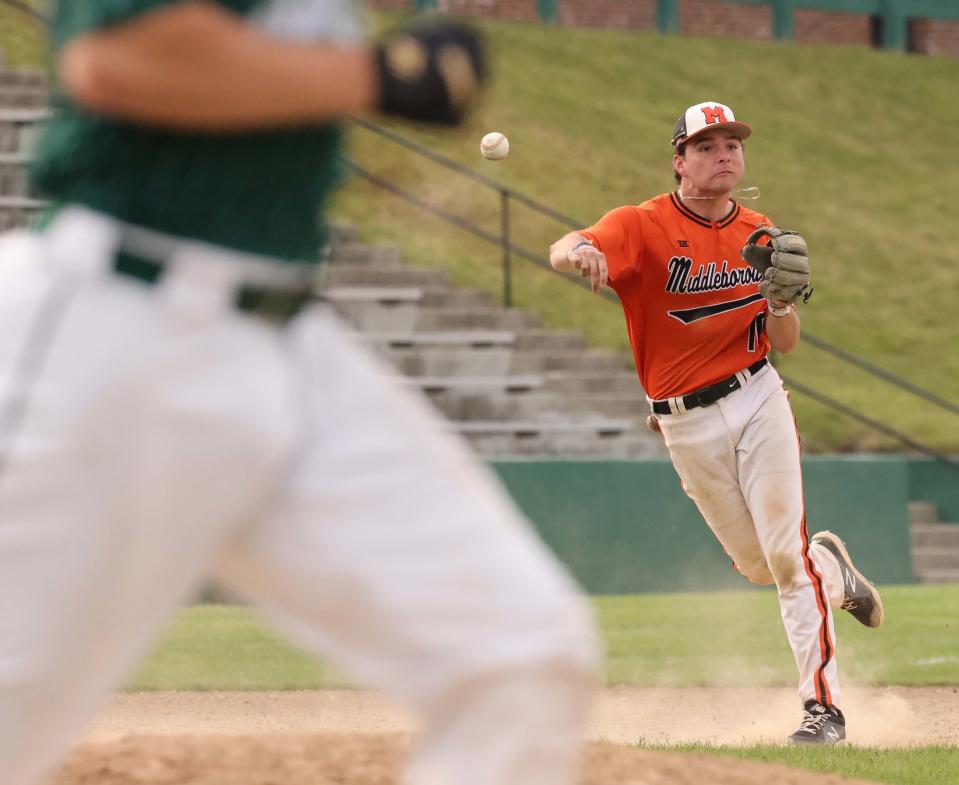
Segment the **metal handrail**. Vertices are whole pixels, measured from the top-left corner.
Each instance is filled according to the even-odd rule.
[[[349,169],[370,182],[490,243],[500,245],[504,250],[504,305],[510,305],[510,255],[515,254],[544,269],[553,270],[543,255],[513,242],[509,235],[509,202],[511,198],[572,228],[581,228],[583,224],[501,183],[379,125],[364,119],[357,124],[381,135],[445,167],[458,172],[501,194],[501,230],[499,235],[482,227],[470,220],[432,203],[384,177],[371,172],[349,158],[343,157]],[[959,463],[944,453],[880,421],[863,414],[833,398],[791,378],[783,377],[790,387],[859,422],[909,447],[942,463],[959,472]],[[959,406],[820,338],[803,331],[803,338],[811,345],[920,398],[959,415]],[[572,276],[562,276],[563,280],[588,289],[590,285],[583,279]],[[619,299],[611,289],[602,289],[598,294],[611,301],[619,303]]]
[[[356,119],[356,124],[382,136],[416,153],[478,182],[487,187],[500,193],[502,200],[514,199],[528,207],[573,229],[580,229],[586,224],[534,199],[433,150],[371,121]],[[949,412],[959,415],[959,405],[917,385],[803,329],[801,339],[812,346],[828,353],[866,372]],[[530,259],[529,250],[519,254],[547,269],[552,269],[539,254]],[[479,231],[467,230],[493,242],[501,243],[500,239],[472,224]],[[618,303],[620,299],[608,289],[601,292],[610,300]],[[402,197],[410,201],[421,202],[407,190]],[[459,222],[451,221],[465,229],[464,223],[472,223],[456,216]],[[449,220],[454,214],[444,210],[441,216]],[[581,283],[577,278],[565,278],[570,282]],[[364,171],[363,175],[372,180],[372,175]],[[508,283],[504,283],[504,290],[510,288]],[[509,245],[519,251],[519,246]],[[351,161],[351,165],[358,168],[357,164]]]
[[[856,355],[811,334],[804,330],[800,336],[803,341],[816,348],[828,353],[877,377],[949,412],[959,415],[959,405],[939,396],[871,363]]]
[[[580,229],[584,224],[577,222],[574,218],[532,198],[527,195],[476,171],[426,146],[405,137],[394,131],[376,123],[362,118],[353,118],[354,123],[386,138],[422,156],[453,170],[509,197],[559,222]]]
[[[782,380],[790,389],[794,389],[816,400],[824,405],[850,417],[888,436],[894,437],[916,450],[942,463],[959,472],[959,463],[948,455],[927,445],[880,421],[863,414],[841,402],[814,389],[788,376],[781,374]]]
[[[496,234],[463,217],[421,198],[411,191],[391,181],[364,168],[348,157],[342,155],[342,160],[350,170],[372,183],[458,227],[482,239],[497,245],[503,245],[503,234]],[[545,269],[552,269],[548,261],[544,260],[542,255],[506,239],[506,244],[511,253],[519,256]]]
[[[585,224],[526,195],[374,122],[359,118],[353,118],[354,123],[439,164],[470,178],[500,194],[500,232],[498,236],[473,222],[425,200],[396,184],[365,169],[347,157],[342,155],[343,162],[357,174],[413,204],[489,242],[499,245],[503,251],[503,300],[506,307],[512,304],[512,273],[511,256],[515,254],[546,269],[553,269],[542,255],[512,242],[510,235],[510,201],[514,200],[572,229],[580,228]],[[958,405],[873,364],[858,356],[804,331],[802,337],[805,342],[949,412],[959,414]],[[788,380],[790,386],[830,407],[959,471],[959,464],[944,454],[881,422],[868,417],[830,397],[794,380]],[[20,0],[0,0],[5,4],[29,15],[38,21],[49,23],[48,18]],[[618,303],[619,299],[612,290],[604,289],[598,293],[605,298]],[[563,276],[564,280],[588,288],[589,284],[579,278]]]
[[[501,235],[495,242],[503,247],[504,289],[504,306],[512,305],[511,251],[542,266],[546,266],[538,255],[514,245],[509,239],[510,222],[509,201],[514,200],[572,229],[584,227],[584,223],[460,163],[377,123],[361,118],[353,118],[354,123],[445,167],[464,175],[499,193],[501,200]],[[917,385],[805,330],[800,338],[806,343],[940,408],[953,414],[959,415],[959,405]],[[49,19],[21,0],[0,0],[6,4],[28,14],[45,23],[49,23]],[[457,222],[451,212],[443,211],[439,216],[466,229],[465,222]],[[602,290],[607,299],[619,303],[618,298],[610,290]],[[413,202],[414,196],[407,191],[402,197]],[[347,161],[357,172],[359,168],[355,162]],[[372,174],[364,171],[363,175],[372,180]],[[477,234],[485,239],[492,241],[491,237]],[[426,209],[426,204],[417,202],[420,207]]]

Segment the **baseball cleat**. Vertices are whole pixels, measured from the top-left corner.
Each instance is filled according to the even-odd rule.
[[[805,702],[803,720],[798,730],[788,737],[788,742],[795,745],[811,744],[834,745],[846,739],[845,719],[839,708],[824,706],[813,699]]]
[[[848,612],[861,623],[867,627],[876,628],[882,624],[884,612],[883,604],[878,590],[855,567],[842,540],[830,531],[822,531],[812,536],[811,543],[817,543],[829,550],[837,559],[842,573],[844,597],[840,607]]]

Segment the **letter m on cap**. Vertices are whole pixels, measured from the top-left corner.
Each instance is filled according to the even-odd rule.
[[[724,123],[728,122],[724,112],[724,107],[704,107],[702,108],[705,118],[705,124],[707,125],[715,123]]]

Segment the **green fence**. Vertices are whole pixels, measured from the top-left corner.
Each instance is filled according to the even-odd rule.
[[[591,594],[612,594],[745,588],[751,585],[737,572],[681,488],[672,466],[665,460],[638,461],[503,461],[493,465],[515,500],[535,524],[539,532]],[[886,584],[913,583],[906,503],[910,500],[910,462],[900,457],[854,457],[808,457],[804,463],[807,517],[810,534],[826,528],[845,538],[861,570],[878,582]],[[954,482],[955,474],[937,475],[934,468],[924,475],[927,489]]]

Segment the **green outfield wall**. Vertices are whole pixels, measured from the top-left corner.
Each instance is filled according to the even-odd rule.
[[[586,590],[595,595],[751,587],[736,571],[681,488],[675,471],[667,460],[612,461],[554,461],[520,460],[496,462],[493,466],[520,507],[532,520],[545,540],[565,562]],[[937,494],[942,500],[959,505],[959,495],[953,496],[958,475],[947,468],[897,457],[808,457],[803,462],[809,534],[827,528],[843,536],[862,570],[880,584],[913,583],[907,505],[917,492]]]

